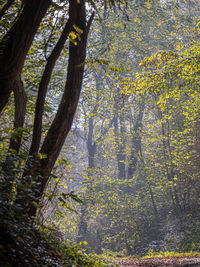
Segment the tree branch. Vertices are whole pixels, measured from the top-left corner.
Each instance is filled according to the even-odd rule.
[[[0,11],[0,21],[4,15],[9,8],[10,8],[14,1],[15,0],[8,0],[6,4],[4,4]]]
[[[32,155],[38,152],[40,144],[42,131],[42,119],[44,111],[44,109],[45,99],[48,87],[55,64],[60,55],[61,52],[67,39],[69,34],[72,29],[75,22],[76,17],[75,8],[76,3],[74,2],[77,0],[71,0],[70,2],[69,13],[69,18],[59,39],[48,59],[47,62],[45,69],[43,73],[39,87],[39,88],[36,105],[34,124],[32,141],[29,154]]]
[[[53,0],[29,0],[25,2],[24,7],[22,12],[17,20],[3,38],[0,43],[0,100],[0,114],[4,107],[7,103],[15,81],[21,74],[25,59],[37,30],[44,16],[52,1]]]

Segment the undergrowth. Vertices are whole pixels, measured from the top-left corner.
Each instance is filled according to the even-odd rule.
[[[56,230],[52,227],[47,227],[40,223],[35,218],[31,218],[26,215],[22,206],[15,201],[16,195],[17,181],[15,184],[13,177],[19,177],[16,175],[23,173],[23,168],[16,167],[19,158],[15,157],[10,161],[4,161],[0,156],[0,267],[20,267],[24,266],[31,267],[105,267],[110,265],[94,254],[86,254],[85,250],[81,246],[66,242],[61,241],[60,239],[56,237]],[[34,199],[33,193],[31,189],[27,184],[23,184],[23,190],[21,190],[21,194],[25,194],[25,196]],[[9,163],[5,167],[5,162]]]
[[[147,255],[141,258],[143,259],[147,258],[160,257],[185,257],[196,256],[200,256],[200,252],[190,251],[189,252],[185,252],[181,253],[182,252],[168,251],[164,252],[160,251],[161,252],[156,252],[151,249],[152,250],[149,250]]]
[[[45,227],[36,223],[35,221],[22,214],[19,207],[14,207],[17,209],[11,209],[9,205],[1,205],[4,203],[0,201],[0,252],[0,267],[23,267],[21,266],[39,267],[103,267],[109,266],[109,264],[102,260],[95,254],[86,254],[85,250],[80,245],[76,245],[68,242],[64,242],[56,238],[56,229]]]

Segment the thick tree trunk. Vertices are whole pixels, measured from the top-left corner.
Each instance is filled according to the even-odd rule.
[[[18,153],[20,149],[23,132],[23,128],[25,116],[26,106],[26,100],[27,102],[26,94],[24,90],[23,84],[20,78],[14,83],[14,84],[15,108],[14,133],[11,136],[10,141],[9,152],[3,165],[4,176],[5,180],[3,180],[0,184],[0,189],[2,193],[3,191],[4,197],[4,198],[7,202],[9,205],[12,199],[11,195],[13,188],[13,183],[16,177],[16,173],[15,169],[16,169],[14,165],[16,160],[13,156],[13,152]]]
[[[48,132],[40,151],[40,153],[46,155],[46,158],[41,160],[41,173],[44,178],[41,185],[42,192],[46,184],[45,177],[48,177],[61,150],[62,146],[71,127],[77,106],[80,94],[82,84],[84,68],[84,64],[86,53],[86,41],[87,37],[85,19],[85,9],[83,1],[77,6],[77,19],[75,24],[81,29],[83,30],[83,34],[81,36],[81,41],[76,40],[79,44],[75,45],[70,41],[69,55],[68,68],[67,79],[64,93],[61,100],[57,113],[53,122]]]
[[[15,101],[15,113],[14,128],[14,132],[10,140],[10,145],[9,149],[12,150],[16,150],[14,151],[19,152],[23,131],[22,131],[24,123],[25,118],[26,106],[27,99],[25,91],[24,90],[23,83],[20,78],[19,80],[15,81],[14,88],[13,86]]]
[[[66,83],[65,88],[58,110],[45,139],[41,148],[40,153],[45,155],[45,158],[40,160],[38,168],[32,172],[32,176],[36,179],[37,185],[36,189],[33,193],[36,203],[39,203],[49,178],[49,176],[63,145],[67,135],[71,127],[78,102],[80,94],[82,84],[84,69],[84,63],[86,55],[86,44],[88,32],[93,19],[94,13],[91,17],[86,27],[86,19],[85,4],[83,0],[76,6],[76,21],[75,23],[77,27],[84,31],[81,35],[81,40],[76,39],[77,45],[70,42],[69,51],[68,70]],[[29,203],[25,208],[29,215],[30,216],[34,216],[37,210],[36,206]],[[21,202],[22,206],[24,204]]]
[[[13,90],[14,84],[17,79],[20,75],[23,67],[26,56],[31,45],[34,37],[39,26],[47,10],[50,5],[52,0],[30,0],[26,1],[22,12],[15,24],[11,28],[4,37],[0,43],[0,99],[0,114],[7,102],[11,92]]]
[[[62,50],[70,32],[73,28],[74,23],[75,25],[76,15],[76,9],[77,1],[75,0],[70,0],[69,3],[69,18],[59,39],[57,43],[52,52],[47,60],[47,63],[44,70],[41,81],[39,85],[39,89],[37,99],[35,114],[33,133],[32,141],[30,149],[30,156],[31,156],[38,153],[41,139],[42,129],[42,121],[44,110],[45,99],[49,83],[51,78],[52,72],[56,62],[59,57]]]
[[[145,107],[144,102],[142,102],[139,108],[139,112],[136,118],[136,119],[134,127],[134,134],[132,140],[132,145],[130,159],[129,163],[128,170],[127,178],[129,179],[133,178],[133,175],[136,170],[138,159],[138,155],[141,150],[141,135],[142,121]]]

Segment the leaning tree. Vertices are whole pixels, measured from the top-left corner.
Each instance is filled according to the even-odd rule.
[[[17,191],[15,202],[23,207],[23,211],[30,216],[36,215],[37,206],[43,194],[51,172],[60,152],[66,137],[71,127],[78,102],[82,84],[84,69],[84,65],[86,54],[86,46],[88,33],[94,16],[93,8],[86,8],[85,0],[71,0],[67,1],[59,1],[68,8],[68,17],[59,38],[48,56],[46,62],[37,90],[37,98],[35,106],[34,120],[32,134],[32,139],[26,163],[24,169]],[[58,2],[55,3],[51,0],[26,0],[21,2],[20,10],[17,15],[9,30],[1,37],[0,46],[0,113],[7,104],[12,91],[14,93],[15,101],[15,111],[14,126],[15,130],[23,128],[26,114],[26,105],[27,99],[23,84],[22,73],[28,53],[43,19],[52,5],[58,6]],[[70,40],[70,33],[73,33],[73,38],[69,41],[68,50],[68,54],[67,75],[62,97],[55,116],[43,141],[41,141],[45,100],[48,88],[55,64],[61,53],[67,40]],[[10,151],[20,152],[20,149],[22,136],[19,132],[16,138],[11,138],[9,147]],[[8,1],[2,7],[0,11],[0,19],[2,19],[16,1]],[[12,190],[15,179],[14,173],[6,188],[8,195]],[[27,185],[32,192],[31,196],[23,194],[23,187]],[[41,158],[41,154],[46,156]]]

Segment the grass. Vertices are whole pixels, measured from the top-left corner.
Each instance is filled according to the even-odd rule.
[[[163,251],[157,252],[152,251],[154,250],[149,250],[148,254],[145,256],[141,258],[143,259],[157,257],[187,257],[196,256],[200,256],[200,252],[188,251],[190,252],[181,252],[183,253],[179,252],[170,251],[162,252]]]

